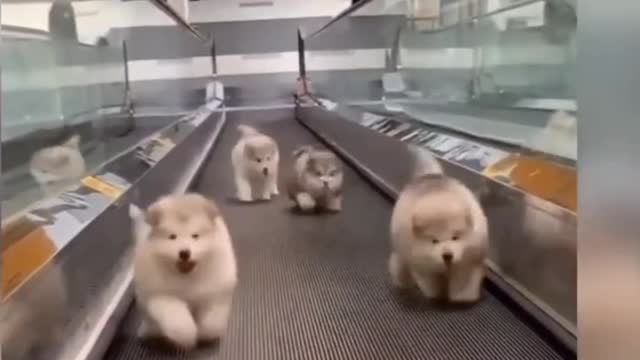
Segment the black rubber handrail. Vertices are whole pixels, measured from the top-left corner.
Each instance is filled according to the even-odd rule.
[[[349,7],[345,9],[337,15],[332,18],[325,24],[315,31],[304,37],[305,40],[310,39],[314,37],[322,32],[333,24],[364,6],[374,0],[360,0]]]
[[[200,32],[185,20],[181,15],[177,13],[173,7],[163,0],[150,0],[152,4],[153,4],[171,18],[179,25],[185,29],[195,37],[204,42],[208,42],[211,40],[209,38]]]

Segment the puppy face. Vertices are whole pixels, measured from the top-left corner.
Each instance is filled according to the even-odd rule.
[[[277,147],[271,139],[263,136],[257,136],[247,140],[244,149],[244,154],[247,166],[252,174],[266,176],[275,172],[277,165]]]
[[[151,228],[149,238],[150,252],[168,266],[172,266],[181,273],[188,274],[196,268],[199,262],[206,261],[214,253],[219,245],[216,240],[216,221],[220,214],[214,203],[198,194],[187,194],[178,196],[171,196],[160,199],[149,208],[145,215],[145,220]]]
[[[450,192],[445,191],[428,195],[417,201],[411,216],[411,232],[413,236],[411,244],[411,261],[418,267],[429,267],[433,270],[446,271],[450,266],[460,263],[464,256],[472,234],[472,219],[469,209],[461,198]]]
[[[343,180],[343,173],[341,165],[338,159],[333,153],[326,151],[314,151],[309,153],[309,158],[304,169],[302,174],[306,187],[309,192],[318,194],[337,191],[341,188]]]

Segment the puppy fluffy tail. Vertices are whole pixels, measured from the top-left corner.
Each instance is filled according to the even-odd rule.
[[[134,204],[129,204],[129,216],[132,221],[132,233],[135,242],[143,241],[149,236],[150,227],[147,223],[145,219],[145,215],[144,211]]]
[[[255,128],[251,126],[245,125],[239,125],[237,128],[240,133],[241,133],[242,137],[252,136],[253,135],[260,134],[260,132]]]
[[[561,110],[553,113],[550,117],[547,126],[549,128],[556,130],[575,131],[577,128],[577,118],[565,111]]]
[[[414,165],[413,170],[412,178],[414,179],[421,176],[431,174],[443,174],[443,170],[439,162],[431,152],[427,150],[414,145],[409,145],[409,151],[412,156]]]

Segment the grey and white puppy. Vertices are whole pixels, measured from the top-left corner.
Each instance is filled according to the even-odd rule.
[[[86,170],[85,160],[79,148],[80,140],[79,135],[74,135],[61,144],[44,148],[39,150],[32,155],[30,163],[30,172],[45,193],[50,194],[55,193],[74,183],[83,176]]]
[[[457,180],[446,176],[437,162],[429,153],[414,149],[419,164],[414,177],[402,191],[394,207],[391,220],[391,253],[388,265],[393,285],[399,288],[417,287],[426,298],[435,299],[445,299],[452,302],[467,303],[475,302],[480,298],[482,283],[485,273],[485,261],[488,251],[488,226],[486,217],[476,197],[467,187]]]
[[[254,193],[260,200],[270,200],[271,197],[279,194],[277,183],[278,179],[279,153],[277,144],[273,138],[261,133],[256,129],[252,127],[244,125],[239,125],[238,129],[241,133],[241,138],[232,150],[231,158],[234,172],[238,200],[249,202],[254,200]]]
[[[339,212],[342,208],[343,172],[341,163],[338,159],[336,155],[329,151],[316,149],[311,146],[302,146],[293,152],[294,161],[292,174],[287,183],[287,188],[290,199],[294,201],[299,208],[304,211],[308,211],[316,209]]]

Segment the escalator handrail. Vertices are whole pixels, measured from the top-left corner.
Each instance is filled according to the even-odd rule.
[[[360,0],[349,7],[345,9],[335,16],[333,17],[326,23],[316,30],[304,37],[305,40],[311,39],[321,33],[335,23],[339,21],[343,18],[347,16],[356,11],[367,4],[374,0]]]

